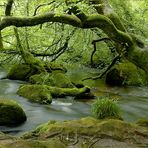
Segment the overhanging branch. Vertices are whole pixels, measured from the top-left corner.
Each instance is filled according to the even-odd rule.
[[[1,17],[0,26],[0,30],[2,30],[7,27],[11,26],[22,27],[29,26],[33,26],[41,24],[48,22],[58,22],[66,24],[69,24],[73,26],[80,27],[82,26],[81,23],[80,19],[73,15],[63,14],[59,15],[54,13],[55,12],[50,12],[48,13],[47,13],[43,15],[36,16],[30,17],[12,17],[14,16]]]

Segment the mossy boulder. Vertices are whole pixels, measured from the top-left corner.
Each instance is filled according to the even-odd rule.
[[[17,139],[19,138],[15,139],[10,138],[6,140],[5,139],[5,143],[4,140],[0,143],[2,143],[0,146],[0,148],[66,148],[66,146],[60,141],[56,139],[52,139],[47,141],[41,140],[29,140]]]
[[[70,148],[68,147],[77,148],[86,148],[90,147],[99,148],[105,148],[109,147],[118,148],[130,148],[147,147],[148,143],[147,139],[148,137],[148,129],[147,127],[143,127],[136,124],[124,122],[124,121],[112,119],[98,120],[94,118],[90,117],[86,117],[81,119],[68,121],[50,121],[47,123],[41,125],[34,130],[30,132],[26,133],[20,137],[13,137],[0,133],[1,144],[2,148],[10,148],[8,147],[15,148],[19,147],[30,148],[42,147],[47,148]]]
[[[32,102],[35,102],[43,104],[50,104],[52,101],[52,97],[50,92],[46,86],[44,85],[24,85],[22,86],[21,86],[17,92],[19,95],[24,97],[28,99]]]
[[[0,99],[0,125],[15,125],[23,123],[26,119],[26,117],[25,113],[21,107],[16,101],[8,99]]]
[[[148,137],[148,130],[146,127],[142,127],[135,124],[128,123],[120,120],[110,119],[102,120],[98,120],[94,118],[90,117],[86,117],[88,118],[84,118],[77,120],[66,121],[62,122],[50,121],[47,123],[39,126],[38,128],[33,131],[26,134],[22,137],[24,140],[35,139],[49,140],[50,139],[59,139],[59,136],[62,142],[66,147],[70,147],[70,146],[74,148],[81,147],[87,148],[92,146],[96,148],[102,147],[105,148],[109,147],[118,148],[126,147],[127,148],[132,148],[145,146],[146,147],[148,143],[147,139]]]
[[[142,118],[138,120],[137,123],[138,125],[147,127],[148,129],[148,119],[144,119]]]
[[[34,63],[31,65],[23,63],[19,64],[16,64],[11,67],[7,75],[8,80],[9,79],[16,80],[28,81],[29,77],[36,74],[44,73],[45,75],[52,72],[53,71],[60,72],[60,73],[65,73],[67,70],[63,66],[49,62],[49,63],[42,62],[42,65],[40,60],[39,64]],[[62,79],[64,76],[64,74],[63,75]],[[46,71],[47,69],[47,73]]]
[[[29,81],[33,84],[44,84],[46,85],[59,87],[64,88],[71,88],[75,87],[67,76],[63,73],[57,71],[53,71],[55,72],[45,74],[43,73],[34,75],[30,77]]]
[[[59,97],[71,96],[75,96],[83,94],[90,92],[90,89],[88,87],[78,88],[80,89],[76,88],[65,88],[53,87],[45,85],[39,85],[33,84],[35,85],[25,85],[21,86],[17,92],[17,94],[24,97],[29,99],[30,101],[37,102],[43,104],[50,104],[52,101],[52,97],[56,98]]]
[[[121,86],[125,85],[130,86],[140,86],[147,85],[147,76],[146,72],[135,65],[133,63],[129,62],[122,62],[124,63],[120,63],[116,65],[107,73],[106,78],[106,83],[113,86]]]
[[[24,81],[28,78],[26,77],[29,77],[31,70],[30,66],[25,64],[16,64],[12,66],[7,75],[8,80],[9,79],[16,80],[20,80]]]

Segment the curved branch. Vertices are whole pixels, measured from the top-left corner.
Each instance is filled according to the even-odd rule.
[[[72,15],[64,14],[59,15],[54,13],[55,12],[51,12],[49,13],[45,13],[47,14],[37,16],[29,17],[12,17],[14,16],[8,17],[10,16],[5,17],[1,17],[0,22],[0,30],[2,30],[7,27],[11,26],[22,27],[29,26],[33,26],[45,23],[46,22],[58,22],[66,24],[69,24],[73,26],[79,27],[83,26],[81,24],[80,18],[79,20],[76,16]]]
[[[116,27],[110,19],[105,16],[98,14],[93,14],[95,15],[88,16],[86,21],[83,24],[83,28],[90,28],[97,27],[104,31],[108,36],[110,38],[114,41],[120,43],[127,43],[129,47],[133,46],[133,44],[134,44],[131,36],[127,33],[121,31],[116,28]]]

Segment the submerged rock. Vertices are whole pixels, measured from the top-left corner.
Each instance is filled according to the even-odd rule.
[[[18,103],[13,100],[5,99],[0,99],[0,125],[15,125],[23,123],[26,119],[26,117],[25,113],[21,107],[22,106],[18,105]]]
[[[114,66],[107,74],[106,77],[106,83],[113,86],[121,86],[125,85],[132,86],[142,86],[147,84],[147,75],[145,71],[139,68],[135,65],[132,63],[128,62],[124,62]]]

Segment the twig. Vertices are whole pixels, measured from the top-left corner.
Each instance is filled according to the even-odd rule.
[[[94,49],[91,54],[91,60],[90,61],[92,67],[93,65],[93,57],[96,51],[97,50],[96,45],[97,42],[106,41],[111,41],[111,39],[109,38],[100,38],[102,39],[94,40],[93,39],[92,43],[94,47]]]
[[[100,76],[94,77],[89,77],[81,80],[83,81],[91,79],[94,80],[102,78],[111,68],[113,65],[114,67],[114,65],[117,61],[118,60],[123,56],[121,55],[117,55],[113,60],[112,62],[107,68]]]
[[[50,5],[56,1],[54,0],[52,2],[41,4],[37,6],[36,7],[34,11],[33,17],[34,16],[35,16],[37,12],[38,9],[43,6]]]
[[[99,138],[96,140],[87,147],[90,148],[100,140],[102,138]]]
[[[49,134],[44,137],[46,138],[50,138],[58,135],[61,134],[61,131],[57,131],[59,132],[54,132]]]

